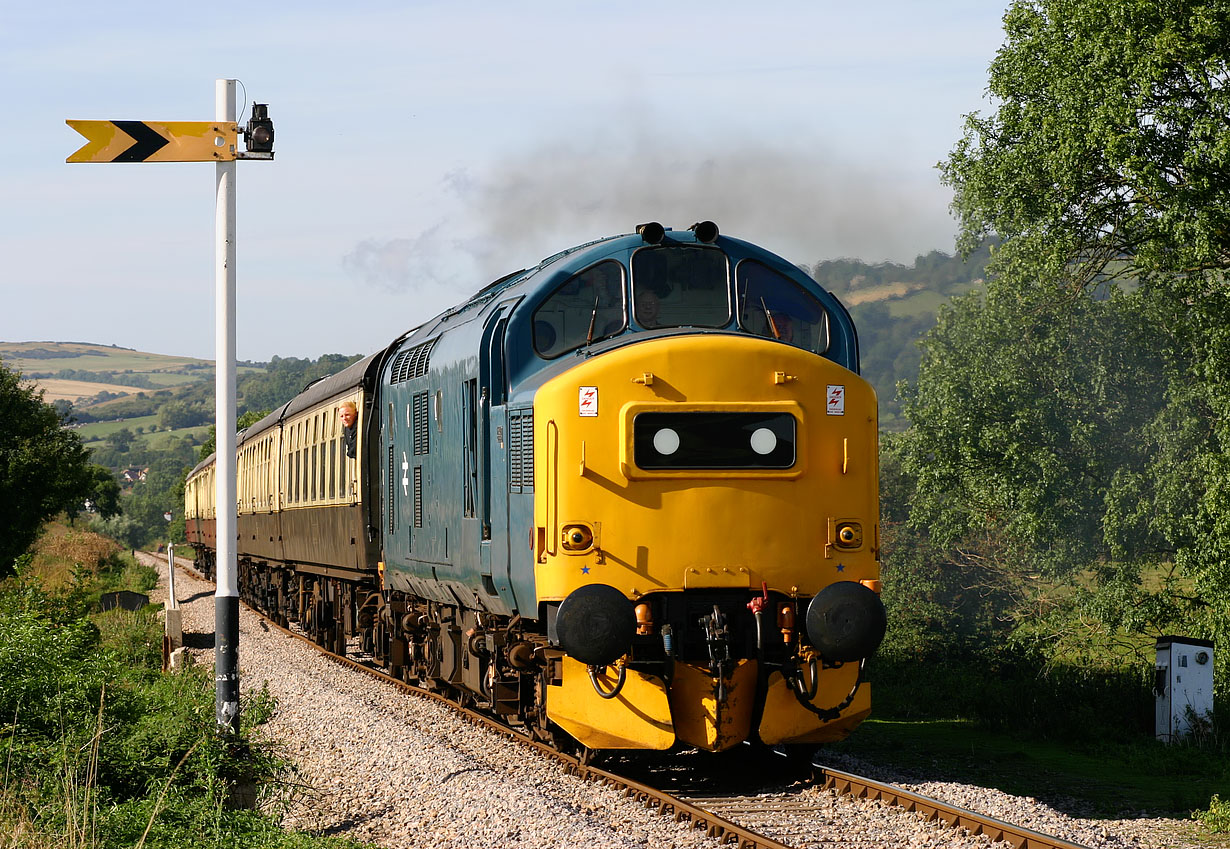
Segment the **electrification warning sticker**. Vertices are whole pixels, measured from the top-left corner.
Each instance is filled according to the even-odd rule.
[[[598,417],[598,388],[595,386],[581,386],[579,389],[579,415],[583,417]]]
[[[827,415],[844,415],[845,405],[845,389],[844,385],[827,385]]]

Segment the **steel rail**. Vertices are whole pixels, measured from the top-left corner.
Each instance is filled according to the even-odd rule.
[[[983,815],[888,784],[816,764],[814,774],[823,787],[851,797],[873,800],[899,806],[908,811],[920,813],[929,821],[941,821],[952,827],[963,829],[974,835],[987,835],[991,840],[1007,842],[1016,849],[1088,849],[1088,847],[1034,831]]]
[[[395,687],[407,694],[430,699],[450,708],[472,724],[484,727],[518,743],[530,746],[563,764],[567,773],[575,775],[585,780],[621,790],[624,797],[633,799],[663,815],[672,815],[676,822],[688,821],[692,829],[704,829],[707,835],[739,849],[795,849],[655,788],[598,768],[518,731],[504,723],[457,703],[442,694],[410,684],[368,664],[327,650],[303,634],[281,625],[244,603],[246,607],[270,626],[295,639],[308,644],[329,660]]]
[[[368,664],[329,651],[301,633],[283,626],[245,603],[247,608],[272,627],[311,646],[329,660],[396,687],[405,693],[430,699],[448,707],[473,724],[484,727],[519,743],[530,746],[562,763],[569,774],[621,790],[625,797],[633,798],[663,815],[672,815],[676,822],[687,820],[694,829],[704,829],[709,836],[742,849],[794,849],[685,800],[631,779],[600,769],[516,730],[504,723],[459,704],[442,694],[410,684]],[[813,767],[813,781],[822,787],[842,795],[895,805],[920,814],[928,821],[939,821],[951,827],[963,829],[973,835],[985,835],[993,841],[1005,841],[1015,849],[1089,849],[1085,846],[1018,826],[888,784],[815,763]],[[195,568],[178,566],[196,574]]]

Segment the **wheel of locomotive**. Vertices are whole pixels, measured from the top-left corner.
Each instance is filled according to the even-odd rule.
[[[332,627],[332,634],[334,646],[333,650],[335,654],[345,657],[347,653],[347,639],[344,626],[342,622],[335,620]]]
[[[275,620],[282,628],[289,628],[289,613],[290,599],[287,589],[285,575],[279,570],[277,585],[276,614]]]
[[[559,735],[564,732],[548,718],[545,701],[547,692],[548,678],[545,669],[536,676],[534,691],[534,700],[532,720],[528,725],[532,737],[541,742],[546,743],[557,749],[561,748]]]

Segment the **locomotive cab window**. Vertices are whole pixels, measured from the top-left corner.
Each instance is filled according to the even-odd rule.
[[[730,321],[727,259],[722,250],[689,245],[668,245],[640,249],[632,258],[633,304],[636,323],[646,329],[682,326],[705,327],[725,327]]]
[[[617,334],[626,327],[623,265],[613,261],[604,261],[572,277],[557,289],[535,311],[533,319],[533,338],[535,351],[544,358],[553,358],[591,343]]]
[[[736,295],[740,326],[748,332],[787,343],[818,354],[824,354],[829,348],[828,314],[819,300],[792,280],[760,263],[748,260],[740,263],[736,271]]]

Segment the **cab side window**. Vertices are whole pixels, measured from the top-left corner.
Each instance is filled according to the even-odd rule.
[[[540,356],[550,359],[620,332],[626,327],[626,311],[624,303],[624,270],[620,263],[608,259],[570,278],[540,305],[533,315],[533,346]]]

